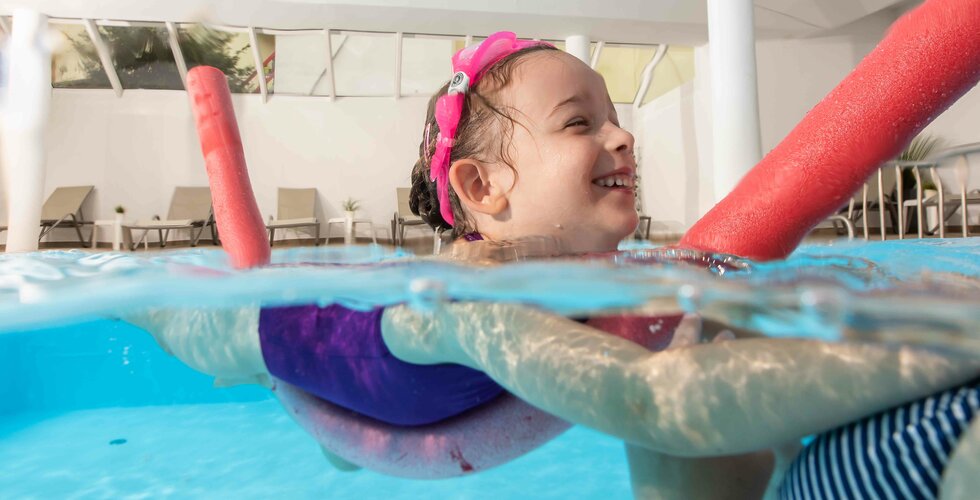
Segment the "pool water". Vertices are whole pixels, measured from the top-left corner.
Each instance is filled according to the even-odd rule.
[[[368,471],[340,472],[329,465],[315,442],[295,424],[269,392],[256,386],[214,389],[209,378],[191,370],[159,350],[148,334],[120,322],[100,321],[74,326],[0,336],[0,373],[4,380],[0,412],[0,498],[257,498],[372,498],[395,499],[444,498],[474,499],[489,498],[630,498],[629,482],[622,442],[577,426],[540,449],[503,466],[471,476],[437,481],[420,481],[388,477]]]
[[[975,350],[980,323],[980,239],[805,246],[784,263],[757,264],[718,256],[725,264],[707,270],[663,262],[661,251],[635,247],[619,258],[590,262],[528,262],[485,269],[421,260],[373,247],[334,249],[295,249],[274,252],[275,266],[244,272],[233,271],[220,251],[189,250],[156,254],[61,252],[0,256],[0,498],[490,498],[630,498],[629,481],[621,442],[577,427],[539,449],[499,468],[452,480],[422,481],[391,478],[366,471],[338,472],[324,460],[316,443],[289,418],[267,391],[255,386],[214,389],[210,378],[195,372],[163,352],[147,333],[111,317],[142,307],[231,306],[256,303],[342,303],[355,307],[405,302],[426,306],[437,300],[498,300],[531,303],[568,315],[622,308],[651,306],[711,310],[723,318],[773,334],[838,339],[847,331],[870,332],[880,338],[899,324],[934,343],[965,338]],[[879,308],[881,299],[904,301],[902,307]]]

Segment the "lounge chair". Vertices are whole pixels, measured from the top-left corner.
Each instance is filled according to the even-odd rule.
[[[51,231],[56,228],[74,228],[81,243],[86,246],[88,245],[80,229],[82,225],[90,225],[91,221],[85,221],[82,212],[82,205],[95,188],[92,186],[74,186],[70,187],[58,187],[47,199],[42,208],[41,219],[40,223],[42,227],[39,237],[39,241]]]
[[[427,227],[426,223],[417,215],[413,214],[409,206],[410,188],[396,188],[397,202],[398,200],[397,210],[394,214],[391,224],[393,244],[399,246],[404,244],[405,232],[406,227],[416,226]]]
[[[215,231],[210,189],[206,187],[175,187],[166,219],[162,219],[156,214],[152,220],[142,220],[124,226],[124,235],[127,245],[132,251],[144,240],[150,230],[158,230],[161,247],[165,247],[169,236],[170,231],[185,230],[190,231],[190,246],[196,246],[205,228],[211,227],[212,241],[217,242],[217,236]],[[144,230],[140,240],[134,242],[132,235],[132,230]]]
[[[319,245],[320,239],[320,225],[316,215],[316,206],[317,190],[313,188],[302,189],[286,188],[278,188],[277,218],[270,220],[266,226],[269,232],[269,238],[270,246],[274,245],[275,230],[280,229],[294,229],[308,227],[312,227],[314,231],[314,246]]]

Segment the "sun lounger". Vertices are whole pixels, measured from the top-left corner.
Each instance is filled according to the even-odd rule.
[[[270,220],[266,226],[269,232],[269,238],[270,246],[274,245],[275,230],[280,229],[295,229],[313,227],[314,245],[318,245],[320,240],[320,225],[316,215],[316,206],[317,190],[313,188],[300,189],[288,188],[278,188],[277,214],[276,219]]]
[[[88,245],[80,229],[82,225],[90,225],[91,221],[85,221],[82,212],[82,205],[95,188],[92,186],[74,186],[70,187],[58,187],[47,199],[43,205],[40,222],[42,229],[39,236],[39,240],[56,228],[74,228],[82,245]]]
[[[157,216],[150,220],[142,220],[123,226],[126,245],[133,251],[146,237],[148,232],[152,230],[159,231],[160,247],[165,247],[168,240],[170,231],[185,230],[190,231],[190,246],[196,246],[205,228],[211,227],[212,233],[212,240],[217,243],[215,231],[210,189],[206,187],[175,187],[166,219],[161,219]],[[132,230],[144,230],[140,240],[133,242]]]

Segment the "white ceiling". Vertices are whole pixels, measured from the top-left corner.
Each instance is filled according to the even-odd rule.
[[[707,41],[706,0],[339,0],[19,0],[23,3],[52,17],[147,21],[208,22],[216,24],[281,29],[311,29],[326,28],[373,31],[469,35],[484,35],[503,29],[515,31],[522,37],[561,39],[573,34],[584,34],[595,40],[629,43],[670,43],[697,44]],[[836,28],[889,7],[903,8],[919,0],[754,0],[757,35],[762,38],[801,37]],[[0,13],[10,14],[13,3],[0,5]]]

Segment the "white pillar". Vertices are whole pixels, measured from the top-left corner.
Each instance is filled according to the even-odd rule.
[[[566,52],[581,60],[587,64],[590,64],[590,40],[587,36],[581,35],[573,35],[566,38],[566,43],[565,48]]]
[[[744,174],[761,159],[761,139],[759,119],[753,12],[753,0],[707,0],[712,99],[714,190],[715,203],[732,190]]]
[[[0,122],[0,147],[8,208],[8,231],[6,246],[7,252],[37,251],[44,186],[44,130],[48,117],[51,89],[51,61],[47,17],[34,11],[18,9],[14,11],[12,32],[6,50],[6,66],[1,73],[5,79],[0,104]]]

